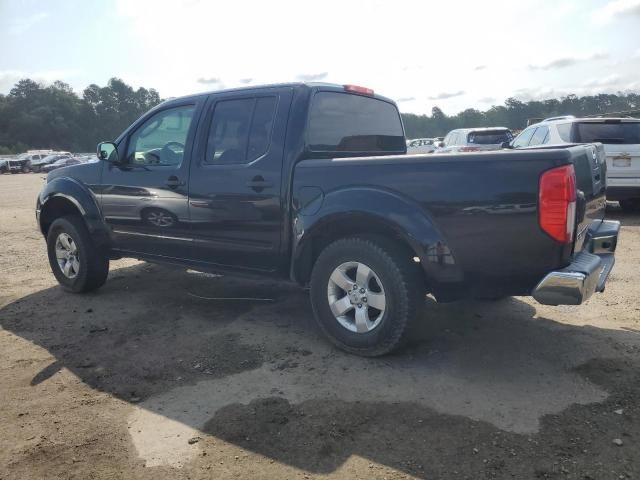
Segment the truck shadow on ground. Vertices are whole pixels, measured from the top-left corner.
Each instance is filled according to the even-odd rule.
[[[97,293],[81,296],[67,294],[55,287],[18,300],[0,310],[1,327],[47,350],[56,360],[35,368],[31,383],[35,388],[65,367],[91,387],[137,405],[130,419],[133,444],[148,466],[177,465],[204,461],[201,456],[218,438],[280,462],[313,472],[334,472],[353,454],[367,459],[373,468],[391,467],[422,478],[456,472],[462,476],[485,471],[531,476],[535,472],[559,472],[563,464],[588,469],[607,462],[607,455],[617,455],[621,472],[638,472],[638,460],[632,451],[615,450],[606,432],[619,427],[600,419],[596,431],[584,422],[600,409],[610,412],[622,404],[630,416],[637,412],[639,335],[635,332],[570,326],[536,316],[536,308],[516,298],[490,303],[466,302],[440,305],[427,298],[424,316],[412,345],[395,355],[378,359],[364,359],[348,355],[328,346],[314,327],[305,291],[278,283],[212,278],[146,264],[112,270],[109,282]],[[640,435],[637,423],[626,427],[629,437]],[[202,438],[193,445],[186,440],[195,434]],[[533,463],[522,462],[523,456],[534,458]],[[223,300],[249,297],[255,300]]]

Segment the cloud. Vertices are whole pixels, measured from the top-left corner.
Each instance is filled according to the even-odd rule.
[[[403,97],[398,99],[397,98],[397,103],[407,102],[414,101],[415,99],[415,97]]]
[[[25,32],[34,26],[48,18],[49,14],[45,12],[39,12],[32,15],[24,17],[19,18],[13,21],[7,30],[9,34],[16,35],[21,34]]]
[[[490,97],[486,96],[488,97],[483,97],[477,100],[480,101],[478,102],[489,104],[494,104],[497,100],[498,99],[494,97]]]
[[[608,24],[616,19],[625,17],[626,18],[633,16],[640,17],[640,0],[612,0],[602,7],[595,10],[592,14],[592,21],[597,24]]]
[[[605,77],[592,79],[583,83],[583,87],[598,87],[609,86],[617,84],[621,79],[620,75],[612,74]]]
[[[576,65],[584,62],[601,60],[609,57],[609,53],[599,52],[586,57],[564,57],[556,59],[544,64],[534,65],[532,64],[528,65],[528,69],[533,71],[540,70],[550,70],[561,69]]]
[[[328,76],[328,72],[320,72],[322,73],[308,74],[298,74],[296,78],[301,81],[306,82],[323,80],[324,79]]]
[[[197,79],[198,83],[207,85],[216,84],[221,84],[221,80],[218,78],[214,77],[204,78],[206,77],[201,77]]]
[[[484,70],[488,67],[485,65],[479,65],[473,68],[475,69],[473,70],[478,71]]]
[[[465,93],[462,89],[458,91],[454,92],[442,92],[434,96],[427,97],[431,100],[442,100],[451,98],[463,95]]]
[[[252,82],[253,80],[253,78],[243,78],[238,81],[242,84],[248,84]]]

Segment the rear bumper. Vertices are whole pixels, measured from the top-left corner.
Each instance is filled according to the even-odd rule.
[[[582,251],[575,255],[570,265],[560,270],[548,273],[533,290],[532,295],[539,303],[550,305],[578,305],[584,302],[595,292],[603,292],[606,282],[615,262],[615,252],[621,223],[617,221],[604,221],[588,232]]]
[[[640,182],[638,182],[637,185],[614,185],[608,184],[606,191],[607,200],[614,201],[624,200],[631,199],[640,198]]]

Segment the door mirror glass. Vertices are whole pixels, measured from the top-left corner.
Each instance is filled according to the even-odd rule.
[[[97,157],[101,160],[107,161],[113,163],[118,163],[119,159],[118,155],[117,146],[112,142],[101,142],[97,147]]]

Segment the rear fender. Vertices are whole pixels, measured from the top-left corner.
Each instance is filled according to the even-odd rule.
[[[414,256],[418,257],[428,284],[438,284],[462,281],[462,273],[455,261],[454,253],[450,249],[446,240],[434,223],[429,214],[416,202],[395,192],[377,188],[361,187],[333,191],[316,198],[307,205],[300,205],[298,199],[294,199],[294,205],[298,206],[293,218],[292,278],[299,283],[307,283],[313,263],[319,251],[313,244],[319,241],[323,244],[345,236],[373,233],[394,236],[411,249]]]

